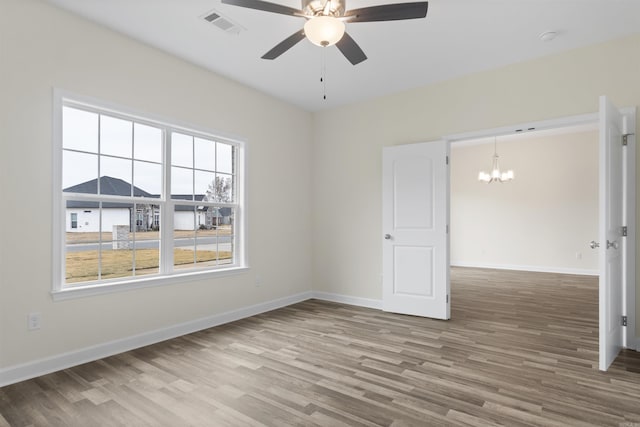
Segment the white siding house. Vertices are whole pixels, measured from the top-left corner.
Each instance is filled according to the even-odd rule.
[[[136,211],[134,213],[134,205],[129,203],[123,203],[103,202],[101,209],[97,202],[78,200],[68,200],[66,209],[65,218],[67,232],[112,232],[115,225],[127,225],[131,229],[134,222],[138,231],[151,229],[159,224],[159,211],[152,204],[140,205],[135,206]],[[120,196],[131,196],[146,197],[152,199],[157,197],[121,179],[107,176],[102,176],[99,181],[99,190],[98,186],[98,179],[88,181],[63,189],[65,193],[99,194],[104,194]]]
[[[96,207],[94,208],[67,208],[66,213],[66,232],[100,232],[100,210]],[[130,225],[131,214],[129,208],[102,208],[102,231],[112,231],[114,225]]]
[[[137,204],[134,211],[134,204],[103,202],[101,210],[97,202],[74,200],[68,200],[65,217],[67,232],[112,232],[115,225],[128,225],[131,231],[134,223],[137,231],[157,230],[160,225],[160,211],[158,206],[151,203],[143,205]],[[203,226],[207,228],[222,224],[229,224],[231,212],[230,208],[221,208],[207,213],[207,207],[198,207],[194,210],[193,206],[183,205],[176,205],[174,216],[174,230],[195,230]],[[158,197],[130,184],[121,179],[104,176],[100,178],[100,194],[130,196],[132,191],[135,196],[147,197],[151,199]],[[62,190],[69,193],[98,194],[98,180],[94,179]],[[193,195],[174,195],[173,200],[192,200]],[[197,201],[202,201],[205,195],[194,195]]]

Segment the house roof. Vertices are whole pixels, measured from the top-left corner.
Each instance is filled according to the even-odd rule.
[[[121,179],[103,175],[100,179],[100,194],[122,196],[131,196],[132,185]],[[98,178],[65,188],[63,192],[90,194],[98,194]],[[99,207],[98,202],[69,200],[66,205],[67,208],[86,209],[96,209]],[[159,198],[159,195],[153,195],[133,185],[133,195],[139,197]],[[133,205],[129,203],[103,202],[102,204],[103,208],[129,208]]]
[[[131,194],[132,185],[129,183],[121,179],[108,176],[102,176],[100,179],[100,194],[107,195],[130,196]],[[63,189],[63,192],[67,192],[93,194],[98,194],[98,178]],[[133,195],[139,197],[159,198],[159,195],[153,195],[133,185]]]

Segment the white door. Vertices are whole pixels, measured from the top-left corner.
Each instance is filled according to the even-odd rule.
[[[622,236],[624,192],[623,167],[623,148],[622,141],[624,122],[624,116],[604,95],[600,100],[600,134],[599,206],[599,312],[599,370],[607,370],[616,357],[623,345],[622,317],[623,313],[623,259],[624,261]]]
[[[447,141],[439,141],[383,148],[383,229],[381,239],[383,243],[383,310],[392,312],[443,319],[450,319],[449,284],[449,259],[448,216],[449,193],[448,146]]]

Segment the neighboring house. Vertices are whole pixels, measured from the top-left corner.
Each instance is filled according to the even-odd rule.
[[[102,232],[112,231],[114,225],[128,225],[131,232],[135,223],[137,231],[150,231],[159,225],[159,210],[152,205],[137,205],[134,212],[134,205],[129,203],[122,203],[102,202]],[[72,200],[67,202],[65,219],[67,232],[100,232],[100,210],[97,202]],[[103,175],[100,179],[100,190],[101,194],[121,196],[131,196],[132,185],[124,180]],[[98,178],[66,188],[63,192],[93,194],[98,194]],[[159,198],[153,195],[133,185],[133,195],[140,197]]]
[[[231,208],[211,208],[207,206],[196,206],[195,229],[203,228],[210,229],[216,226],[230,223]],[[175,204],[174,230],[194,230],[194,225],[193,208],[189,206]],[[191,195],[173,195],[172,199],[177,201],[182,200],[191,200]],[[205,195],[195,195],[195,201],[201,201],[205,199]]]
[[[102,202],[102,232],[111,232],[116,225],[127,225],[132,232],[135,225],[135,231],[143,231],[158,230],[160,226],[160,212],[158,206],[151,204],[135,204],[135,210],[133,204],[124,203]],[[193,208],[183,205],[176,205],[174,219],[174,230],[194,230],[202,227],[209,229],[222,224],[229,224],[231,220],[231,208],[211,208],[204,206],[198,206],[194,223]],[[65,220],[67,232],[100,232],[100,212],[97,201],[67,201]],[[124,180],[103,175],[100,179],[100,186],[101,194],[124,196],[130,196],[132,185]],[[64,192],[92,194],[97,194],[98,178],[66,188]],[[138,197],[159,198],[159,196],[147,192],[133,185],[133,194]],[[190,200],[192,195],[174,195],[173,200]],[[195,195],[196,201],[202,201],[206,195]]]

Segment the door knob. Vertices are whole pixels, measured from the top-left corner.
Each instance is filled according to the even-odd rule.
[[[385,234],[384,237],[384,239],[389,240],[390,240],[392,236],[389,234]]]
[[[611,241],[607,240],[607,249],[614,248],[614,249],[618,249],[619,246],[617,241],[609,242]]]
[[[599,243],[593,240],[589,243],[590,248],[594,249],[599,247]]]

